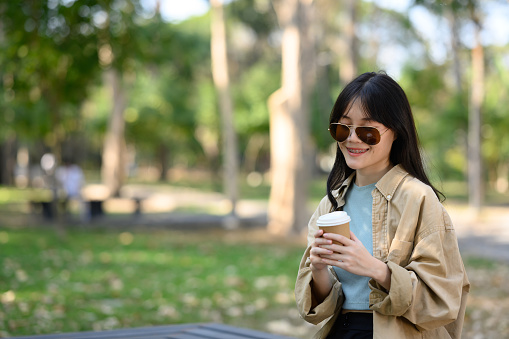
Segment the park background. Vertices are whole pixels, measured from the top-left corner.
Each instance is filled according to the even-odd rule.
[[[447,197],[445,203],[464,239],[460,244],[473,286],[465,326],[465,338],[503,337],[508,335],[509,290],[503,283],[509,276],[508,257],[489,252],[487,248],[469,252],[466,246],[479,243],[492,231],[505,233],[509,204],[509,94],[509,2],[492,0],[407,1],[251,0],[188,2],[128,0],[50,0],[46,1],[0,2],[0,121],[0,261],[0,336],[94,330],[195,322],[219,322],[305,338],[316,330],[299,319],[295,308],[292,289],[305,240],[301,235],[314,208],[325,193],[325,183],[335,149],[327,130],[328,117],[335,98],[345,83],[364,71],[385,70],[401,84],[410,99],[431,179]],[[85,223],[79,219],[78,204],[70,204],[70,215],[59,214],[59,192],[52,184],[54,167],[42,169],[41,158],[53,154],[56,168],[67,157],[79,164],[85,173],[84,200],[101,202],[104,214]],[[50,206],[54,214],[49,219],[42,206]],[[175,16],[185,8],[196,15]]]

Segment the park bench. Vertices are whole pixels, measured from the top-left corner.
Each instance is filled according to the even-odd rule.
[[[111,209],[118,210],[118,206],[122,206],[126,209],[130,211],[136,216],[140,215],[142,211],[142,202],[147,198],[142,194],[137,194],[124,189],[120,197],[111,196],[109,190],[103,185],[96,184],[94,185],[89,185],[82,190],[83,199],[86,201],[89,207],[90,216],[93,220],[94,217],[99,217],[105,214],[105,210]]]
[[[29,210],[32,214],[37,215],[42,215],[46,220],[54,219],[59,210],[63,210],[65,207],[65,200],[60,198],[55,201],[55,205],[53,205],[53,201],[52,192],[49,190],[38,189],[40,190],[34,190],[30,193],[29,198]]]
[[[122,213],[129,212],[136,216],[142,215],[142,202],[147,198],[142,195],[130,194],[120,197],[111,197],[106,187],[102,185],[88,185],[83,191],[82,198],[89,218],[93,219],[104,216],[108,210],[119,211]],[[58,197],[55,205],[53,205],[53,198],[51,190],[47,189],[41,189],[32,191],[29,201],[29,206],[30,210],[33,215],[42,215],[47,220],[53,220],[59,215],[66,214],[68,208],[66,199]]]
[[[213,323],[207,324],[189,324],[160,326],[115,330],[92,332],[82,332],[44,335],[17,337],[14,338],[31,339],[125,339],[206,339],[291,339],[290,337],[271,334],[259,331],[226,325]]]

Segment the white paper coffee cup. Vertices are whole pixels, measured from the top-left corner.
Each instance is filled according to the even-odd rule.
[[[344,236],[350,239],[350,233],[349,224],[351,219],[345,211],[337,211],[322,215],[318,218],[317,223],[318,228],[324,231],[324,233],[330,233],[339,234]],[[336,241],[332,241],[337,244],[342,245],[342,244]]]

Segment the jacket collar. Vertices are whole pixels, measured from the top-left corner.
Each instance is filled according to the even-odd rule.
[[[338,208],[342,208],[343,205],[344,207],[345,202],[344,198],[348,189],[353,181],[355,177],[355,172],[354,172],[345,180],[344,180],[340,187],[336,190],[332,192],[333,195],[336,199],[338,203]]]
[[[395,166],[388,172],[377,182],[376,187],[389,202],[392,198],[394,193],[401,182],[408,174],[399,164]]]
[[[390,170],[377,182],[375,186],[389,202],[392,198],[394,193],[401,182],[408,174],[402,167],[399,163]],[[340,206],[343,206],[344,197],[355,177],[355,171],[345,180],[339,188],[333,195],[337,197]]]

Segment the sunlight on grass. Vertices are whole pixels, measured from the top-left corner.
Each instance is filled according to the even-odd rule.
[[[295,305],[293,290],[298,265],[305,245],[305,239],[291,240],[272,239],[263,229],[258,230],[181,232],[168,230],[136,231],[78,230],[70,229],[66,240],[60,240],[51,229],[35,228],[20,229],[0,228],[0,320],[0,337],[66,332],[101,330],[187,323],[208,322],[222,323],[276,333],[283,328],[291,329],[284,334],[307,339],[317,330],[299,318]],[[472,286],[468,302],[464,333],[464,338],[473,338],[480,333],[490,333],[498,337],[509,335],[509,324],[503,316],[509,312],[509,289],[505,283],[509,278],[509,265],[475,257],[466,257],[465,264]]]
[[[302,247],[294,245],[276,246],[265,243],[245,243],[225,240],[217,236],[172,232],[141,233],[79,232],[71,231],[67,240],[61,243],[51,232],[43,230],[0,230],[2,267],[0,271],[0,295],[4,309],[1,315],[5,321],[0,323],[0,333],[11,335],[22,335],[72,331],[103,330],[116,328],[197,322],[219,322],[237,324],[243,318],[262,319],[258,327],[266,331],[266,310],[294,308],[293,286]]]
[[[0,204],[9,203],[13,203],[27,201],[32,194],[32,190],[16,189],[18,188],[8,187],[0,187]]]

